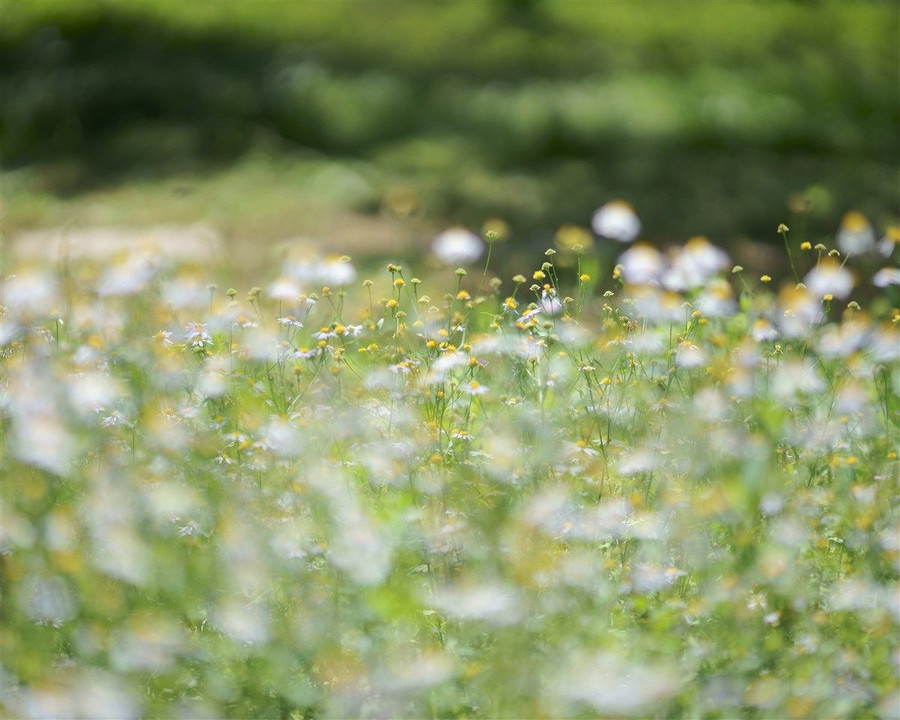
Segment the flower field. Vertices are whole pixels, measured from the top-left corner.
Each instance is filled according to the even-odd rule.
[[[616,203],[594,216],[594,230],[624,250],[614,267],[602,267],[587,230],[569,228],[519,276],[497,277],[489,259],[502,225],[479,236],[457,229],[440,235],[434,250],[447,266],[356,268],[349,258],[321,258],[304,246],[288,247],[270,280],[253,289],[217,287],[206,269],[138,250],[111,263],[61,260],[7,269],[4,276],[0,412],[2,489],[0,677],[4,716],[83,718],[548,717],[897,718],[900,616],[898,485],[900,366],[895,230],[878,240],[865,218],[849,213],[832,247],[801,242],[781,227],[791,270],[785,282],[750,276],[703,237],[664,252],[633,241],[641,226],[626,203]]]

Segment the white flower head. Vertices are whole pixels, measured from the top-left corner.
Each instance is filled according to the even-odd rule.
[[[563,309],[563,304],[558,298],[544,291],[540,303],[540,310],[545,314],[549,316],[557,316]]]
[[[340,287],[351,284],[357,277],[356,270],[349,258],[345,256],[324,258],[317,257],[312,251],[302,252],[298,251],[288,259],[283,267],[284,275],[273,283],[269,290],[270,295],[276,299],[287,299],[287,292],[293,292],[295,288],[287,284],[291,278],[302,286],[317,285],[324,285]],[[300,288],[296,287],[298,295]]]
[[[268,288],[267,292],[270,297],[276,300],[287,301],[295,301],[301,293],[299,285],[289,277],[281,277],[272,282]]]
[[[504,584],[486,582],[482,584],[461,583],[437,589],[434,594],[433,604],[448,616],[457,620],[467,621],[478,620],[490,622],[499,625],[507,625],[515,622],[520,616],[520,601],[515,588]]]
[[[766,318],[758,318],[754,323],[752,329],[752,338],[758,342],[770,342],[776,340],[779,336],[778,332]]]
[[[804,283],[812,295],[819,298],[829,295],[842,299],[848,297],[854,285],[853,275],[845,268],[830,258],[824,260],[809,272],[804,279]]]
[[[858,255],[866,252],[874,247],[876,243],[874,230],[864,215],[856,211],[851,211],[844,215],[836,237],[838,248],[846,255]]]
[[[731,266],[729,257],[725,251],[709,242],[706,238],[699,236],[688,240],[685,244],[682,256],[699,267],[704,273],[713,274],[724,270]]]
[[[770,388],[773,395],[783,401],[792,400],[801,394],[814,395],[822,391],[826,386],[822,375],[814,363],[807,358],[803,360],[789,361],[777,367],[771,376]]]
[[[667,292],[650,285],[628,287],[628,299],[637,317],[644,317],[652,322],[675,321],[683,315],[681,296],[673,292]]]
[[[478,260],[484,251],[484,243],[478,236],[464,228],[451,228],[437,235],[432,242],[432,251],[441,263],[450,266],[454,266],[470,264]]]
[[[732,315],[737,309],[737,304],[734,299],[731,287],[726,280],[719,278],[713,278],[708,284],[697,301],[697,306],[704,315],[710,317],[722,317]]]
[[[622,267],[622,277],[626,283],[639,285],[650,284],[658,284],[659,278],[666,266],[666,262],[662,254],[656,248],[644,243],[637,243],[626,251],[619,259],[619,263]]]
[[[600,207],[594,214],[592,218],[592,227],[599,236],[625,243],[630,243],[638,237],[642,227],[640,220],[629,203],[622,200],[613,200]]]
[[[688,368],[699,367],[705,364],[707,360],[705,352],[699,347],[685,340],[678,346],[675,353],[675,361],[677,366]]]
[[[121,394],[121,389],[112,377],[97,372],[87,372],[71,376],[72,382],[67,385],[70,401],[78,413],[86,415],[98,408],[106,407],[117,399]]]
[[[786,287],[779,293],[779,314],[777,318],[778,327],[787,337],[794,338],[803,336],[824,320],[824,316],[820,301],[810,291],[809,287]]]
[[[885,234],[879,242],[877,248],[879,253],[886,258],[891,256],[894,250],[900,243],[900,226],[890,226],[887,230]]]
[[[136,294],[144,289],[151,281],[159,268],[159,258],[148,252],[133,252],[125,255],[108,267],[101,279],[98,289],[101,296],[124,296]]]
[[[197,309],[208,305],[210,301],[210,287],[195,277],[183,276],[163,283],[161,290],[163,299],[174,308],[183,309]]]
[[[884,288],[890,285],[900,285],[900,268],[892,267],[885,267],[876,272],[872,279],[872,283],[877,287]]]
[[[326,260],[321,271],[323,282],[336,286],[345,286],[354,282],[357,276],[356,270],[352,263],[347,259],[342,257]]]
[[[57,280],[53,275],[45,271],[26,271],[6,278],[3,284],[4,303],[11,311],[13,316],[31,318],[36,315],[50,313],[59,302],[59,292]]]
[[[662,279],[665,287],[671,290],[681,291],[702,286],[712,277],[730,266],[730,261],[727,253],[709,242],[706,238],[697,236],[687,241],[683,247],[672,251],[673,258],[671,268]]]

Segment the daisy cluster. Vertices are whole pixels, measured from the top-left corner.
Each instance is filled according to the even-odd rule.
[[[630,243],[614,267],[600,273],[589,229],[563,227],[541,263],[510,279],[452,265],[475,262],[509,230],[497,221],[481,236],[457,228],[436,238],[434,253],[452,268],[419,277],[393,262],[366,277],[349,259],[288,252],[271,283],[240,292],[217,287],[196,267],[151,253],[131,254],[105,267],[86,261],[17,267],[4,278],[0,413],[3,518],[0,539],[4,604],[0,659],[4,713],[16,717],[624,717],[895,717],[898,707],[900,609],[897,439],[900,420],[900,368],[894,230],[879,241],[865,219],[852,214],[831,247],[797,242],[782,228],[793,274],[780,288],[769,276],[751,278],[710,241],[697,237],[667,251]],[[630,206],[619,201],[597,211],[592,230],[611,242],[635,242],[641,225]],[[852,269],[874,257],[880,274]]]

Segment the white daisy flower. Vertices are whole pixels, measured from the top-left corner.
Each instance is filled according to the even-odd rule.
[[[730,267],[731,263],[725,251],[713,245],[705,237],[693,237],[683,247],[675,251],[670,270],[663,276],[663,283],[665,287],[671,290],[681,291],[702,286],[712,277]]]
[[[658,284],[659,278],[666,266],[665,258],[656,248],[644,243],[638,243],[631,247],[620,257],[618,262],[621,266],[622,277],[626,283],[639,285],[648,284]]]
[[[549,316],[556,316],[563,310],[563,306],[558,298],[545,292],[544,291],[540,303],[540,310],[545,314]]]
[[[900,268],[892,267],[885,267],[876,272],[871,280],[876,287],[884,288],[890,285],[900,285]]]
[[[860,212],[852,211],[844,215],[836,238],[837,244],[842,253],[852,256],[864,253],[873,248],[877,242],[874,231],[867,219]]]
[[[804,279],[804,283],[812,295],[818,298],[822,298],[828,294],[840,299],[846,298],[853,288],[854,283],[852,274],[846,269],[835,261],[829,258],[820,263],[808,273]]]
[[[685,340],[678,346],[675,353],[675,362],[677,366],[687,368],[699,367],[705,364],[707,360],[705,352],[699,347]]]
[[[600,207],[594,214],[592,218],[592,227],[599,236],[625,243],[629,243],[637,238],[641,230],[641,222],[629,203],[622,200],[614,200]]]
[[[478,260],[484,252],[484,243],[478,236],[463,228],[451,228],[441,233],[435,237],[432,243],[432,251],[441,263],[450,266],[454,266],[470,264]]]
[[[283,277],[274,281],[268,288],[268,295],[275,300],[279,300],[292,301],[297,299],[301,292],[299,287],[292,279]]]

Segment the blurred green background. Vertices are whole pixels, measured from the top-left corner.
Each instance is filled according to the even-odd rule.
[[[866,213],[879,231],[897,218],[900,112],[900,5],[895,2],[574,2],[552,1],[291,2],[191,0],[3,0],[0,45],[3,229],[5,238],[38,227],[121,226],[204,222],[219,230],[239,256],[257,257],[259,245],[298,235],[319,237],[326,248],[358,254],[414,252],[450,222],[476,228],[493,215],[512,225],[515,248],[545,247],[560,223],[588,224],[592,210],[610,198],[628,198],[644,221],[646,238],[663,245],[700,233],[731,249],[780,242],[773,229],[780,222],[800,223],[809,237],[831,237],[842,213],[853,207]]]

